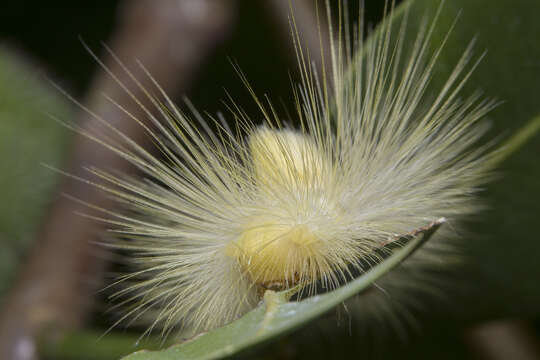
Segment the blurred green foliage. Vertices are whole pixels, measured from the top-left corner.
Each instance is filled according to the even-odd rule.
[[[498,167],[494,181],[489,184],[481,195],[487,208],[475,218],[470,220],[469,233],[460,235],[464,238],[464,252],[469,258],[469,267],[460,274],[463,280],[471,285],[465,294],[467,303],[463,305],[466,318],[478,318],[516,316],[540,316],[540,286],[536,274],[540,274],[540,262],[536,260],[540,253],[540,243],[535,232],[535,224],[540,215],[540,136],[536,135]],[[449,38],[433,78],[433,86],[439,86],[450,73],[466,46],[474,39],[474,56],[478,58],[485,52],[484,57],[463,90],[462,99],[480,89],[484,98],[495,99],[502,103],[487,116],[492,126],[487,138],[497,140],[500,145],[519,129],[532,121],[537,122],[540,111],[540,47],[537,38],[540,28],[537,15],[540,11],[540,3],[526,0],[474,0],[454,0],[444,2],[440,19],[435,31],[433,44],[438,44],[446,35],[446,31],[455,20],[456,24]],[[440,1],[412,0],[409,28],[414,33],[424,13],[434,13]]]
[[[2,157],[0,164],[0,247],[0,300],[13,278],[17,266],[33,239],[51,198],[51,193],[59,177],[50,170],[43,167],[42,163],[58,167],[64,157],[68,136],[64,128],[47,116],[47,113],[56,114],[64,118],[69,118],[71,110],[64,98],[51,90],[45,79],[34,67],[30,66],[5,48],[0,48],[0,153]]]

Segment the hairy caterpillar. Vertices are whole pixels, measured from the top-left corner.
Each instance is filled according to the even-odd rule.
[[[488,147],[474,147],[487,128],[481,118],[494,106],[493,102],[483,101],[476,95],[462,102],[457,97],[476,63],[470,64],[471,46],[466,50],[446,83],[436,95],[426,93],[443,43],[433,54],[428,53],[432,27],[426,25],[419,31],[413,49],[403,49],[405,22],[397,32],[386,24],[370,42],[363,42],[360,32],[351,48],[348,34],[336,40],[330,39],[330,58],[320,74],[312,65],[309,55],[303,51],[298,33],[294,34],[302,84],[296,90],[298,128],[285,127],[273,111],[255,96],[265,123],[259,127],[238,108],[236,114],[238,133],[231,131],[225,122],[211,119],[218,131],[212,131],[198,115],[189,116],[176,107],[149,74],[159,100],[141,85],[127,68],[123,68],[153,105],[156,115],[146,109],[142,110],[157,130],[145,129],[161,153],[161,157],[152,154],[120,133],[126,144],[122,146],[88,135],[137,167],[149,181],[134,179],[96,169],[90,170],[107,184],[100,187],[115,196],[126,212],[105,210],[120,237],[113,245],[129,253],[135,269],[118,281],[127,285],[116,295],[131,306],[122,318],[145,317],[150,319],[150,328],[161,327],[167,331],[178,327],[198,332],[226,324],[256,306],[266,288],[288,289],[296,286],[313,294],[317,284],[329,289],[337,287],[359,269],[361,260],[395,237],[444,217],[450,222],[477,210],[472,195],[486,179]]]

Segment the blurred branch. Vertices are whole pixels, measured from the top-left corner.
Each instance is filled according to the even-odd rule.
[[[294,24],[297,28],[303,50],[309,55],[309,60],[314,63],[317,69],[321,72],[322,69],[329,74],[331,69],[330,64],[331,55],[330,48],[330,34],[328,30],[327,17],[326,9],[321,7],[322,1],[304,0],[291,1],[289,0],[270,0],[264,2],[264,6],[267,7],[282,35],[290,46],[290,53],[295,54],[292,40],[295,35],[291,15],[294,15]]]
[[[91,243],[101,228],[93,221],[75,214],[78,210],[87,213],[89,209],[59,195],[50,209],[26,264],[4,305],[0,319],[0,358],[17,360],[36,359],[36,338],[41,337],[43,332],[52,337],[60,336],[62,330],[80,326],[90,308],[94,292],[99,286],[104,264],[103,257]],[[222,41],[230,26],[234,7],[234,0],[165,0],[159,1],[139,0],[124,2],[120,8],[118,29],[111,43],[112,50],[138,78],[145,78],[142,69],[134,64],[136,59],[140,60],[164,90],[172,96],[188,89],[195,79],[196,73],[212,48]],[[145,143],[145,136],[141,128],[118,108],[100,94],[105,93],[123,106],[135,116],[145,118],[141,110],[115,82],[102,70],[95,78],[84,104],[137,142]],[[71,159],[67,171],[76,176],[91,178],[89,173],[83,171],[82,166],[93,165],[103,169],[130,171],[130,166],[112,153],[77,133],[74,140]],[[102,207],[109,207],[109,200],[101,191],[67,177],[58,191]],[[141,93],[109,55],[104,61],[106,65],[138,97]],[[78,122],[83,129],[92,133],[105,133],[105,128],[88,114],[81,111]]]
[[[477,359],[482,360],[505,360],[509,359],[516,360],[536,360],[540,359],[540,345],[539,340],[534,330],[529,323],[522,321],[498,321],[477,326],[469,330],[465,336],[466,341]]]

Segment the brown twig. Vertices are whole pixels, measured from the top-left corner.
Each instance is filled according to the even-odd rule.
[[[291,48],[290,55],[295,53],[292,42],[294,29],[295,25],[299,35],[302,48],[306,55],[309,54],[309,60],[314,63],[320,73],[323,68],[326,73],[330,72],[330,34],[328,30],[327,17],[326,9],[323,9],[322,2],[318,2],[311,0],[300,0],[296,1],[284,0],[272,0],[264,2],[273,18],[278,29]],[[295,16],[293,25],[291,15]]]

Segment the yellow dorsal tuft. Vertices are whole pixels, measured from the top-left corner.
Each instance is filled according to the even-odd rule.
[[[255,177],[257,182],[265,184],[271,182],[283,185],[292,185],[311,186],[321,174],[323,170],[324,159],[316,144],[308,137],[304,134],[288,130],[272,130],[264,127],[259,129],[249,137],[249,147],[251,154]]]

